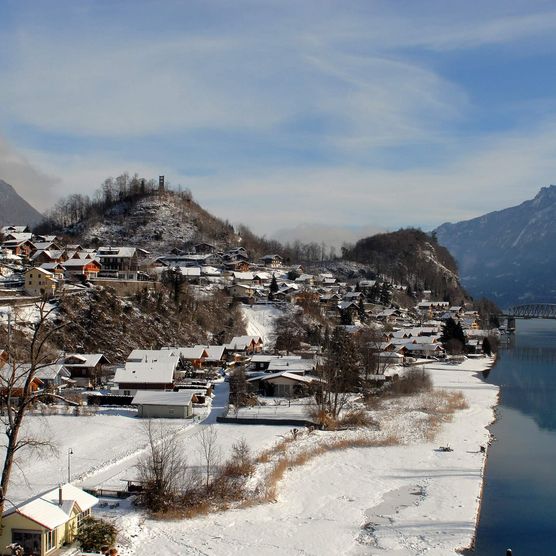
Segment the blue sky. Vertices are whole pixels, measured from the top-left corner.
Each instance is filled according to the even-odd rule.
[[[92,193],[105,177],[127,171],[155,177],[164,173],[172,183],[191,188],[196,199],[219,216],[250,225],[264,234],[301,224],[328,224],[392,229],[409,224],[429,228],[446,221],[460,220],[523,201],[554,180],[556,165],[556,4],[542,1],[383,1],[156,1],[1,0],[0,13],[0,174],[40,208],[51,206],[57,198],[74,192]]]

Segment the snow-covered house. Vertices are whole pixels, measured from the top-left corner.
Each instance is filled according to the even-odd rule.
[[[322,381],[317,377],[284,371],[280,372],[260,375],[246,380],[251,387],[263,395],[267,396],[288,397],[305,395],[310,390],[311,386]]]
[[[72,258],[65,261],[63,265],[66,273],[66,277],[82,277],[86,279],[92,279],[97,278],[101,270],[101,264],[96,259],[90,259]]]
[[[33,296],[46,296],[48,297],[54,295],[59,286],[59,282],[54,273],[42,268],[29,268],[25,273],[24,289],[27,294]]]
[[[76,384],[82,387],[95,387],[106,373],[110,362],[103,354],[67,354],[62,358],[61,362],[70,373],[71,378],[75,380]]]
[[[47,554],[53,554],[55,550],[66,544],[73,542],[84,518],[90,516],[93,507],[98,503],[98,499],[79,488],[70,484],[64,484],[7,509],[2,516],[2,527],[0,535],[0,546],[5,547],[11,544],[18,544],[23,547],[26,555],[43,556]]]
[[[71,383],[71,373],[63,364],[53,364],[38,368],[35,374],[35,376],[42,381],[44,388],[47,388],[51,391],[59,391],[70,383]]]
[[[190,390],[181,390],[177,392],[153,391],[138,391],[135,395],[131,404],[137,406],[139,417],[150,418],[191,418],[193,415],[193,399],[195,396],[195,392]]]
[[[226,353],[245,354],[259,353],[261,351],[264,344],[262,337],[258,336],[240,336],[232,338],[230,343],[225,346]]]
[[[268,255],[262,256],[260,260],[264,265],[266,267],[275,268],[279,268],[281,267],[283,263],[283,259],[280,255],[274,254],[270,254]]]
[[[176,374],[180,360],[179,349],[175,348],[158,350],[133,350],[128,357],[124,368],[117,368],[113,381],[124,396],[134,395],[139,390],[173,390]]]

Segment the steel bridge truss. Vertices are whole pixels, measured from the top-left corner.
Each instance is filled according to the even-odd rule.
[[[556,319],[556,304],[528,304],[524,305],[520,305],[512,307],[504,311],[504,317],[519,318],[531,319],[535,318],[544,319]]]

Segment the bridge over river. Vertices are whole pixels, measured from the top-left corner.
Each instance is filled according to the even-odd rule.
[[[507,321],[507,330],[511,331],[515,330],[515,319],[556,319],[556,304],[548,304],[526,304],[513,306],[505,310],[501,316]]]

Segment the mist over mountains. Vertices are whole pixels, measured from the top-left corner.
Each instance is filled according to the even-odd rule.
[[[528,200],[517,206],[494,212],[467,221],[443,224],[435,230],[439,243],[447,247],[457,260],[463,285],[475,296],[485,296],[494,300],[503,308],[517,303],[540,302],[556,302],[556,185],[551,185],[541,189],[534,199]]]
[[[0,226],[11,225],[26,225],[33,226],[37,224],[43,219],[43,215],[39,212],[17,193],[13,186],[12,186],[0,178]]]

